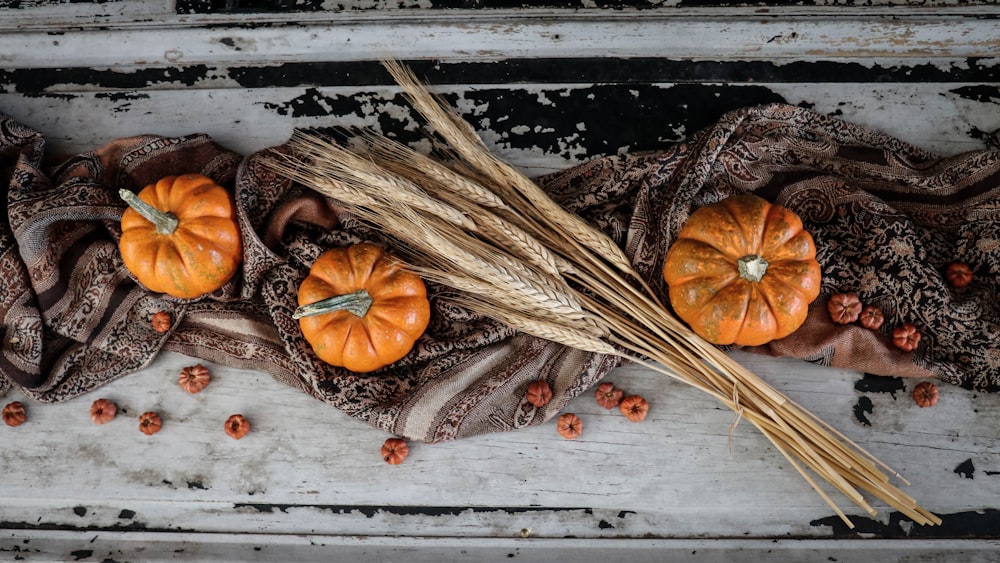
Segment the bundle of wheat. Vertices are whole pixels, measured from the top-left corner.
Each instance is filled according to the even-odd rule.
[[[467,123],[425,89],[409,71],[396,62],[384,63],[415,107],[443,139],[451,153],[447,159],[436,159],[375,134],[360,135],[361,148],[349,149],[322,136],[296,133],[289,144],[290,154],[276,153],[269,164],[276,172],[331,198],[407,246],[413,269],[428,279],[456,290],[464,306],[504,322],[520,331],[587,351],[617,355],[698,388],[712,396],[757,427],[850,527],[851,521],[805,468],[811,470],[873,516],[876,512],[859,491],[866,491],[921,524],[939,524],[940,520],[891,483],[886,472],[899,476],[837,431],[797,405],[676,319],[635,271],[621,249],[602,232],[557,204],[526,176],[493,155]]]

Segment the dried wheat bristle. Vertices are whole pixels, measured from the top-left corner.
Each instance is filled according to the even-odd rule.
[[[274,171],[334,199],[362,220],[376,226],[397,242],[414,270],[427,279],[450,288],[459,304],[524,332],[587,351],[621,356],[702,390],[757,427],[850,527],[854,525],[811,475],[817,475],[871,515],[876,512],[859,491],[868,492],[920,524],[938,524],[941,520],[889,483],[886,466],[689,329],[671,314],[636,272],[627,257],[610,237],[560,206],[527,177],[492,154],[466,121],[425,89],[408,69],[391,60],[383,62],[414,106],[445,141],[452,161],[440,161],[373,133],[361,135],[360,149],[349,150],[320,136],[297,132],[288,144],[289,154],[277,154],[266,163]]]

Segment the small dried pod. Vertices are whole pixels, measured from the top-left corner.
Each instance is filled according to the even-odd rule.
[[[526,393],[525,398],[532,405],[539,408],[548,404],[554,396],[550,385],[545,380],[538,380],[529,383]]]
[[[583,423],[579,416],[573,413],[564,413],[559,416],[557,420],[557,429],[560,435],[566,439],[572,440],[578,437],[582,434]]]
[[[158,413],[151,411],[140,414],[139,421],[139,430],[146,435],[151,435],[157,433],[162,427],[162,420]]]
[[[917,349],[921,338],[921,334],[913,324],[905,323],[903,325],[894,329],[892,333],[892,340],[894,345],[899,349],[905,352],[911,352]]]
[[[858,320],[859,316],[862,311],[862,304],[856,294],[852,293],[838,293],[831,296],[827,303],[827,308],[832,320],[838,324],[848,324]]]
[[[619,406],[624,396],[624,391],[610,382],[604,382],[600,384],[595,392],[595,399],[600,406],[607,409],[611,409]]]
[[[862,310],[858,320],[863,327],[873,330],[877,330],[884,324],[884,315],[880,308],[872,305],[866,305]]]
[[[27,419],[26,409],[24,404],[18,401],[14,401],[5,405],[2,411],[2,418],[5,424],[14,427],[19,426],[25,423]]]
[[[159,311],[154,313],[151,319],[151,324],[154,330],[158,333],[164,333],[170,330],[173,322],[171,313],[164,311]]]
[[[649,408],[648,401],[643,397],[639,395],[633,395],[623,399],[620,406],[621,413],[629,420],[633,422],[641,422],[647,417]]]
[[[246,436],[250,429],[250,422],[241,414],[233,414],[226,419],[225,428],[226,434],[235,439],[238,440]]]
[[[934,406],[938,401],[939,392],[937,386],[930,382],[922,382],[915,387],[913,393],[913,398],[915,402],[919,407],[924,408]]]
[[[405,460],[409,453],[409,448],[407,443],[404,439],[398,438],[389,438],[381,445],[381,454],[384,461],[391,465],[396,465],[400,464]]]
[[[117,413],[117,405],[113,402],[105,398],[99,398],[93,402],[90,408],[90,418],[94,423],[99,425],[107,423],[114,419]]]
[[[198,393],[208,385],[211,379],[210,373],[208,369],[199,363],[198,365],[183,368],[179,375],[178,382],[182,389],[192,394]]]
[[[945,272],[945,277],[951,286],[957,288],[963,288],[969,285],[973,279],[973,272],[971,268],[967,263],[961,262],[953,262],[947,265]]]

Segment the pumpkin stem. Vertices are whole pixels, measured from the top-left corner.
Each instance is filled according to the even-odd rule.
[[[359,317],[365,317],[374,300],[364,288],[357,291],[324,299],[313,303],[300,306],[293,312],[292,318],[296,319],[328,313],[340,310],[345,310]]]
[[[119,189],[119,196],[135,211],[154,225],[158,234],[163,235],[170,235],[176,230],[179,223],[178,219],[174,214],[162,211],[138,198],[136,194],[126,189]]]
[[[737,265],[740,277],[746,280],[754,282],[758,282],[764,277],[769,263],[762,257],[755,254],[751,254],[737,259]]]

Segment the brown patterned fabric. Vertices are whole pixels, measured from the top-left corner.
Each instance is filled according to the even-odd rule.
[[[267,370],[273,377],[378,428],[416,440],[434,442],[540,424],[616,366],[616,360],[571,349],[513,332],[501,323],[469,314],[432,286],[432,325],[408,357],[374,374],[356,375],[318,362],[291,317],[298,285],[316,256],[326,248],[383,237],[325,199],[272,175],[261,165],[262,153],[241,157],[201,135],[172,138],[149,136],[124,139],[47,167],[41,134],[0,115],[0,180],[6,184],[8,221],[0,231],[0,390],[13,386],[38,401],[64,401],[148,365],[164,349],[235,367]],[[539,180],[556,199],[612,235],[630,253],[641,273],[662,292],[660,269],[666,248],[692,209],[735,193],[752,192],[798,211],[815,237],[824,276],[823,292],[804,327],[787,338],[755,350],[885,375],[933,377],[983,391],[1000,389],[1000,312],[996,301],[1000,255],[1000,152],[980,151],[943,159],[889,137],[799,108],[777,105],[736,110],[688,142],[659,153],[602,158]],[[137,190],[164,175],[200,171],[235,190],[246,260],[240,276],[213,294],[194,300],[180,300],[147,292],[126,271],[117,252],[118,222],[125,205],[117,197],[118,188]],[[827,295],[848,290],[885,310],[887,321],[881,332],[831,323],[824,312]],[[916,324],[925,336],[918,351],[905,355],[888,344],[888,330],[904,321]],[[968,288],[954,290],[943,280],[942,267],[955,258],[973,264],[977,278]],[[537,409],[522,399],[529,381],[548,379],[557,397],[550,405]],[[160,309],[173,313],[174,325],[165,335],[153,332],[148,319]]]

